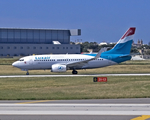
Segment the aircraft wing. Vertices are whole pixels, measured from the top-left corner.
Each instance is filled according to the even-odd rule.
[[[86,63],[87,65],[89,61],[93,60],[93,58],[91,59],[82,61],[70,63],[67,64],[67,68],[81,68],[81,67],[86,65]]]
[[[87,63],[88,65],[88,62],[99,58],[102,52],[101,50],[100,50],[97,55],[93,58],[86,60],[77,62],[69,63],[67,65],[68,68],[76,68],[80,67],[81,69],[81,67],[86,65]]]

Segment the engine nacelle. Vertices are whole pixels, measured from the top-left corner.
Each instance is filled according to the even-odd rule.
[[[66,72],[67,69],[66,66],[67,65],[55,64],[53,65],[52,66],[51,72]]]

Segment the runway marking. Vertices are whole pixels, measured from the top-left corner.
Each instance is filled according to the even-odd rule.
[[[22,77],[29,77],[27,78],[32,77],[75,77],[88,76],[150,76],[150,74],[93,74],[89,75],[12,75],[4,76],[0,76],[0,78],[9,78]]]
[[[145,120],[149,118],[150,118],[150,115],[142,115],[142,116],[131,119],[132,120]]]
[[[55,100],[43,100],[39,101],[32,101],[28,102],[16,103],[14,104],[26,104],[37,103],[44,102],[53,101]]]
[[[7,107],[8,105],[8,107],[12,106],[10,107],[19,106],[29,106],[34,107],[32,106],[37,107],[42,106],[46,107],[44,106],[51,107],[75,107],[73,106],[80,107],[117,107],[121,108],[126,107],[132,108],[135,107],[139,107],[150,108],[150,104],[79,104],[75,103],[74,105],[74,103],[72,104],[66,103],[68,104],[64,103],[55,103],[57,104],[53,103],[48,103],[44,104],[46,103],[38,104],[27,104],[30,103],[36,103],[41,102],[54,101],[52,100],[46,100],[42,101],[36,101],[26,102],[11,104],[0,104],[0,107]],[[150,113],[148,114],[146,115],[150,115]],[[142,115],[141,113],[140,115]]]
[[[150,118],[150,104],[50,104],[44,103],[46,104],[41,103],[43,104],[0,104],[0,115],[136,115],[140,117],[132,119],[130,120],[144,120]],[[142,115],[144,116],[139,116]],[[142,112],[141,110],[142,108]]]

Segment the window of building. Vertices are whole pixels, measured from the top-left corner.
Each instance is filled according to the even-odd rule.
[[[59,47],[56,48],[59,49]]]
[[[20,30],[21,34],[20,35],[21,41],[19,42],[25,42],[23,43],[27,42],[27,34],[26,30],[22,30],[24,29]]]
[[[10,47],[7,47],[7,49],[10,49]]]
[[[33,47],[33,49],[36,49],[36,47]]]
[[[30,49],[30,47],[27,47],[27,49]]]
[[[20,30],[14,30],[14,41],[16,42],[20,42],[20,36],[21,34]]]
[[[39,30],[35,30],[33,31],[34,35],[33,33],[34,41],[35,43],[39,43],[40,42],[40,38],[39,34],[40,34]]]
[[[3,49],[2,45],[0,48]]]
[[[45,32],[46,34],[45,30],[40,30],[40,36],[39,34],[40,38],[40,42],[42,43],[45,43]]]
[[[65,49],[65,47],[62,48]]]
[[[23,47],[20,47],[20,49],[23,49]]]
[[[6,42],[8,37],[7,38],[8,31],[7,33],[7,29],[3,29],[5,30],[1,30],[1,40],[2,42]]]
[[[48,47],[45,48],[48,49]]]
[[[71,46],[70,49],[73,49]]]
[[[14,40],[14,31],[12,29],[8,29],[7,32],[7,37],[8,37],[7,41],[9,42],[13,42]]]
[[[55,49],[55,47],[51,47],[54,49]]]
[[[42,47],[39,48],[42,49]]]
[[[46,39],[45,42],[47,43],[51,43],[52,34],[51,31],[47,30],[46,31],[46,36],[45,34]]]
[[[31,42],[29,43],[33,42],[34,38],[33,40],[33,30],[28,30],[26,31],[27,35],[26,33],[27,37],[27,41],[28,43]]]
[[[14,47],[14,49],[17,49],[17,47]]]
[[[58,31],[56,30],[52,30],[52,37],[51,35],[52,38],[50,39],[54,40],[58,40]]]
[[[68,49],[68,47],[65,48]]]

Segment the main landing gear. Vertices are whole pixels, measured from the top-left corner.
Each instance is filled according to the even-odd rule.
[[[29,75],[29,72],[27,71],[26,75]]]
[[[74,71],[73,69],[72,74],[78,74],[78,73],[75,69]]]

